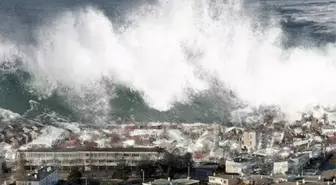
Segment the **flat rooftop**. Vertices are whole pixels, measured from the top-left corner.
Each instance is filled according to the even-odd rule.
[[[169,181],[166,179],[159,179],[155,180],[149,183],[145,183],[143,184],[159,185],[171,185],[169,184],[178,185],[187,185],[198,184],[199,182],[199,180],[189,179],[177,179],[170,181]]]
[[[160,153],[165,151],[164,149],[156,147],[151,147],[153,148],[39,148],[35,149],[19,150],[19,152],[145,152],[151,152]]]
[[[238,175],[234,174],[214,174],[216,175],[211,175],[208,177],[217,177],[225,179],[234,179],[240,177]]]
[[[174,185],[175,184],[179,184],[188,185],[195,184],[199,183],[199,180],[187,179],[176,179],[172,181]]]

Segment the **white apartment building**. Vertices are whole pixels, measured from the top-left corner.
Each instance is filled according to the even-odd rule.
[[[42,165],[45,166],[58,166],[61,170],[65,169],[69,169],[72,167],[85,167],[86,172],[95,169],[112,167],[123,161],[130,166],[134,166],[140,162],[140,161],[147,160],[155,161],[163,158],[164,150],[160,148],[113,148],[85,149],[57,149],[51,148],[45,149],[24,150],[18,152],[23,154],[24,159],[26,168],[34,169],[35,168]]]
[[[253,131],[249,132],[244,132],[243,135],[242,143],[244,148],[246,148],[249,152],[257,149],[258,142],[257,139],[257,133]]]
[[[281,174],[286,175],[287,171],[288,173],[289,167],[288,161],[282,161],[280,162],[274,162],[273,167],[273,174]]]
[[[34,173],[27,174],[23,180],[17,181],[16,182],[17,185],[55,185],[59,180],[59,172],[57,168],[53,167],[45,167],[38,170],[34,171]]]

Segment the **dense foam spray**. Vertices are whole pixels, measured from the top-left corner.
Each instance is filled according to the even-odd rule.
[[[336,46],[331,44],[318,48],[309,48],[305,47],[286,49],[281,46],[282,31],[278,21],[270,21],[267,28],[260,26],[257,13],[246,11],[241,1],[233,0],[223,1],[163,0],[154,5],[141,7],[138,11],[128,14],[128,18],[131,24],[125,25],[116,25],[100,10],[88,7],[62,13],[40,26],[36,32],[37,44],[32,47],[21,46],[24,65],[23,68],[35,77],[32,83],[34,90],[47,96],[54,90],[61,91],[60,87],[70,90],[70,98],[74,94],[85,99],[88,95],[98,97],[86,103],[80,103],[81,99],[76,99],[76,105],[85,106],[91,106],[95,103],[104,110],[108,110],[108,99],[111,93],[101,81],[103,77],[118,83],[124,84],[143,93],[146,102],[152,107],[159,110],[168,110],[176,102],[188,102],[188,93],[196,93],[209,90],[211,83],[205,76],[216,78],[223,88],[232,90],[238,97],[249,105],[254,106],[265,104],[269,105],[273,104],[278,105],[287,113],[300,111],[309,104],[319,104],[327,106],[336,104],[336,69],[335,65],[336,55]]]

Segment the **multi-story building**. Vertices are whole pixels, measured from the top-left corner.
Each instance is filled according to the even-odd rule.
[[[140,162],[140,161],[147,160],[153,161],[158,160],[163,158],[164,150],[160,148],[113,148],[85,149],[60,149],[50,148],[46,149],[23,150],[18,152],[24,158],[26,169],[34,169],[37,167],[42,165],[47,166],[58,166],[62,170],[67,170],[73,167],[84,167],[86,171],[104,169],[109,169],[109,167],[113,167],[122,162],[125,162],[127,165],[134,166]]]
[[[244,132],[243,134],[243,138],[242,143],[243,141],[243,147],[247,149],[247,151],[252,151],[257,149],[258,142],[257,139],[257,133],[253,131],[249,132]]]
[[[37,170],[36,170],[32,173],[27,174],[22,180],[20,180],[16,181],[16,184],[19,185],[55,185],[59,180],[59,172],[57,168],[55,167],[44,167]]]

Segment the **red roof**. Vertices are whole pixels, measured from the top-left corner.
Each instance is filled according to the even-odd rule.
[[[206,157],[207,155],[206,154],[196,153],[193,155],[193,158],[198,159],[202,159]]]
[[[129,130],[133,130],[137,129],[137,126],[133,125],[131,126],[126,126],[125,129]]]
[[[328,138],[328,142],[331,144],[336,144],[336,136],[332,134],[333,135],[329,135],[327,136]]]
[[[84,141],[83,144],[88,147],[90,148],[94,148],[98,147],[98,144],[92,141]]]

